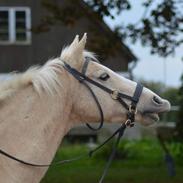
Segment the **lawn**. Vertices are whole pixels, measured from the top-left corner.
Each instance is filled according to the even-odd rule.
[[[110,168],[107,176],[104,182],[107,183],[183,183],[183,145],[179,143],[168,143],[168,146],[171,152],[175,162],[176,166],[176,176],[172,177],[168,176],[167,168],[166,164],[164,160],[164,153],[161,148],[159,144],[156,140],[142,140],[140,141],[123,141],[120,145],[119,150],[115,159]],[[110,152],[110,145],[107,146],[94,155],[94,157],[90,158],[86,158],[69,164],[65,164],[60,166],[51,167],[42,181],[42,183],[98,183],[100,177]],[[88,151],[87,145],[74,144],[76,145],[65,145],[60,148],[57,153],[54,161],[61,159],[65,159],[75,157]]]

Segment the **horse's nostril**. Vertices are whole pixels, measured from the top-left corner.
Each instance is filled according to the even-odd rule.
[[[159,105],[163,104],[163,101],[157,97],[155,95],[153,98],[153,102],[154,102]]]

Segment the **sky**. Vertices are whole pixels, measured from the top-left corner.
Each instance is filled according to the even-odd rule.
[[[133,44],[129,42],[126,42],[126,44],[132,51],[138,59],[138,61],[137,65],[133,71],[134,76],[138,79],[143,79],[149,81],[155,81],[164,83],[166,87],[167,86],[179,87],[181,82],[180,81],[181,74],[183,73],[183,60],[182,62],[183,54],[183,45],[177,49],[174,55],[167,58],[163,58],[158,56],[159,55],[151,55],[150,52],[150,48],[146,47],[142,47],[140,43]],[[112,30],[115,26],[115,25],[119,25],[121,22],[126,23],[133,23],[138,21],[141,17],[143,13],[143,9],[140,3],[141,1],[133,1],[133,6],[132,10],[128,11],[124,11],[121,15],[115,17],[114,21],[108,17],[105,17],[104,20],[109,26]]]

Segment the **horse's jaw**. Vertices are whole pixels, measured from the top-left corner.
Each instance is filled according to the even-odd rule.
[[[154,123],[159,121],[160,117],[159,119],[159,114],[170,111],[171,106],[169,102],[169,101],[162,99],[160,104],[154,103],[154,102],[154,100],[152,100],[152,104],[153,102],[154,104],[154,106],[152,106],[152,108],[147,109],[149,110],[144,110],[144,112],[140,113],[140,119],[138,120],[141,124],[146,125],[144,126],[150,125]]]

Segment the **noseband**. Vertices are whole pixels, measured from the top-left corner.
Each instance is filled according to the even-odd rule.
[[[88,84],[89,83],[95,86],[108,93],[110,97],[118,102],[127,110],[126,114],[127,118],[126,122],[121,125],[113,134],[100,145],[87,153],[71,159],[63,160],[51,163],[52,164],[38,164],[25,161],[14,156],[8,153],[1,149],[0,148],[0,153],[8,158],[18,162],[25,165],[35,167],[46,167],[68,163],[79,160],[85,157],[91,157],[95,152],[101,148],[117,135],[116,141],[115,142],[113,146],[111,154],[105,167],[102,175],[100,179],[99,183],[102,183],[107,173],[107,171],[115,155],[117,147],[123,134],[125,129],[129,126],[130,127],[134,126],[135,118],[135,116],[137,112],[137,104],[141,95],[143,88],[144,87],[140,84],[138,82],[135,90],[133,96],[130,96],[125,94],[121,92],[117,89],[111,89],[100,83],[94,80],[93,80],[86,76],[86,72],[88,67],[90,58],[86,58],[82,69],[82,73],[73,68],[65,62],[63,67],[76,79],[88,89],[96,103],[100,113],[100,124],[98,128],[94,128],[88,124],[85,124],[92,130],[98,130],[102,128],[104,121],[104,116],[102,108],[97,97],[91,88]],[[123,100],[125,99],[131,101],[131,104],[129,105]]]

